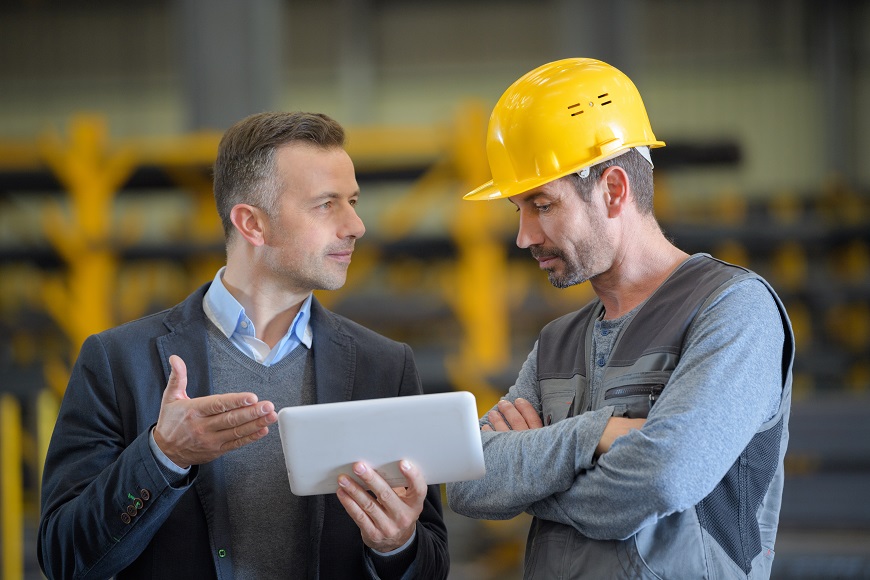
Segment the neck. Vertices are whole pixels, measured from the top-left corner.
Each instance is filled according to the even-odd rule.
[[[281,284],[265,273],[261,272],[250,266],[250,262],[228,260],[223,277],[223,283],[232,296],[244,307],[246,315],[251,319],[256,330],[256,337],[266,343],[270,348],[275,346],[288,331],[303,302],[311,292],[307,290],[292,290]]]
[[[638,236],[639,240],[630,247],[619,249],[610,268],[590,280],[592,286],[605,308],[605,319],[617,319],[629,312],[651,296],[662,283],[690,256],[671,244],[656,226],[655,235]]]

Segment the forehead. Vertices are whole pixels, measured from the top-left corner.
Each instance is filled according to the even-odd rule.
[[[347,152],[340,147],[324,148],[307,144],[292,143],[278,148],[275,153],[275,161],[276,171],[281,179],[284,189],[303,194],[315,195],[325,192],[330,192],[351,194],[358,191],[353,164]]]

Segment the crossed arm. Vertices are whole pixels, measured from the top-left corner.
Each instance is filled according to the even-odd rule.
[[[522,398],[517,398],[513,403],[505,399],[498,402],[497,407],[486,414],[490,424],[485,424],[481,427],[481,431],[522,431],[544,427],[538,412],[530,402]],[[607,452],[617,438],[627,434],[633,429],[639,429],[645,424],[645,419],[633,419],[621,417],[609,417],[595,450],[595,458]]]

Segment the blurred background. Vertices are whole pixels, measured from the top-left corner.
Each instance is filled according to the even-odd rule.
[[[642,93],[656,135],[669,145],[656,151],[656,212],[666,232],[687,252],[705,252],[754,269],[772,282],[788,308],[798,340],[790,446],[774,578],[870,578],[870,162],[870,3],[865,0],[535,0],[129,0],[101,1],[0,0],[0,533],[3,579],[40,578],[34,548],[42,459],[72,363],[86,335],[173,305],[212,277],[224,260],[221,230],[211,195],[210,169],[222,130],[248,114],[270,109],[323,111],[345,124],[362,191],[359,210],[367,226],[344,289],[318,295],[330,308],[413,347],[427,392],[470,390],[483,412],[509,387],[543,324],[590,301],[589,285],[557,291],[513,243],[517,218],[507,203],[462,203],[461,195],[489,178],[483,143],[489,112],[502,92],[519,76],[545,62],[571,56],[597,57],[627,72]],[[454,579],[519,578],[528,519],[481,523],[451,513],[447,508]]]

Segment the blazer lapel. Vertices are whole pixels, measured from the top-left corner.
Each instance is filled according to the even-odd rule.
[[[356,350],[354,340],[343,331],[340,320],[313,298],[311,307],[312,343],[316,396],[316,404],[346,401],[352,398],[355,373]],[[320,578],[321,541],[325,517],[325,496],[319,495],[307,498],[310,527],[309,544],[312,556],[309,562],[309,579]]]
[[[167,382],[171,371],[168,358],[173,354],[178,356],[184,361],[187,368],[187,393],[190,398],[206,396],[211,394],[211,386],[207,347],[207,320],[202,308],[202,299],[205,293],[205,286],[193,294],[167,314],[165,323],[171,332],[157,339],[157,345]]]
[[[346,401],[352,398],[356,366],[356,350],[354,340],[342,330],[340,319],[320,305],[314,297],[311,305],[312,343],[316,392],[316,403],[320,404],[324,403]]]

